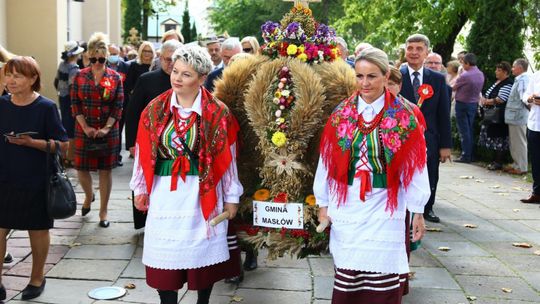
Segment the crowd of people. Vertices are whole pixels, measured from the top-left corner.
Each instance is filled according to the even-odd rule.
[[[234,283],[242,279],[240,250],[234,230],[225,220],[209,233],[208,220],[225,211],[228,220],[234,219],[243,190],[236,167],[239,125],[227,107],[213,96],[216,81],[236,59],[260,54],[260,45],[255,37],[211,39],[202,46],[183,44],[183,37],[175,31],[165,33],[158,50],[149,42],[142,42],[137,49],[111,44],[104,33],[94,33],[86,43],[66,42],[54,84],[58,93],[59,111],[55,102],[39,94],[41,83],[39,65],[32,57],[13,55],[0,47],[0,130],[5,136],[0,147],[0,180],[0,255],[6,255],[6,240],[11,230],[28,230],[32,249],[32,270],[29,283],[22,293],[23,300],[39,297],[45,287],[44,266],[50,242],[49,230],[54,225],[46,210],[47,149],[60,149],[65,156],[65,164],[75,169],[84,194],[81,216],[91,213],[92,202],[99,198],[99,227],[108,228],[108,203],[112,188],[112,170],[121,165],[122,133],[125,132],[125,148],[134,159],[133,175],[130,184],[132,190],[135,228],[145,227],[143,260],[148,285],[156,289],[162,303],[177,303],[178,291],[185,285],[198,292],[198,304],[208,303],[214,283],[225,278]],[[521,175],[528,172],[529,155],[540,154],[540,72],[530,76],[528,62],[522,58],[494,64],[496,81],[484,90],[485,78],[478,68],[476,54],[464,52],[444,65],[441,55],[430,52],[430,41],[425,35],[413,34],[405,41],[404,62],[390,62],[386,53],[366,43],[357,44],[352,56],[343,37],[336,40],[342,58],[356,71],[357,91],[336,108],[322,132],[320,158],[313,186],[321,221],[331,221],[330,249],[337,270],[332,303],[401,303],[402,295],[407,292],[408,256],[408,234],[412,231],[412,241],[420,240],[425,232],[425,221],[440,222],[434,210],[440,163],[451,161],[451,117],[455,117],[461,140],[461,155],[455,162],[469,163],[474,160],[475,118],[482,115],[478,144],[493,151],[493,160],[487,168]],[[522,203],[540,203],[540,157],[532,157],[533,193]],[[343,138],[338,126],[341,121],[354,122],[355,138]],[[248,248],[243,269],[252,270],[257,267],[256,252]],[[401,125],[399,133],[384,134],[387,125],[393,119]],[[98,171],[99,197],[93,191],[92,171]],[[504,153],[509,149],[514,163],[503,167]],[[377,184],[377,177],[388,175],[396,182]],[[367,282],[380,285],[381,289],[355,288]],[[0,302],[7,296],[0,277]],[[385,140],[386,136],[397,136],[394,141]],[[349,146],[341,146],[342,140],[349,140]],[[380,145],[386,149],[367,149]]]

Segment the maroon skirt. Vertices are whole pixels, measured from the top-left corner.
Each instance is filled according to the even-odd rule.
[[[189,290],[202,290],[211,287],[214,283],[223,279],[241,275],[241,267],[240,250],[235,230],[229,222],[227,236],[230,258],[226,261],[216,264],[204,267],[193,269],[184,269],[174,270],[158,269],[146,266],[146,281],[149,286],[158,290],[180,290],[186,282]]]

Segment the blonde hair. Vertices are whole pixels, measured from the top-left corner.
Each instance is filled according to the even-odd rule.
[[[184,43],[184,38],[182,34],[177,31],[173,29],[170,30],[165,32],[162,37],[161,42],[162,43],[166,42],[171,36],[176,36],[177,40],[181,42],[182,43]]]
[[[151,50],[153,54],[153,58],[152,61],[156,56],[156,52],[154,47],[152,43],[147,41],[143,41],[139,47],[137,54],[138,54],[136,62],[139,64],[142,64],[141,60],[142,56],[142,53],[145,47],[150,47]]]
[[[375,65],[380,69],[383,74],[386,74],[389,70],[389,62],[387,54],[383,51],[375,47],[371,47],[363,50],[358,55],[355,60],[355,63],[359,61],[364,60],[369,62]]]
[[[460,65],[459,61],[455,60],[454,60],[447,62],[447,71],[453,71],[454,73],[458,73]]]
[[[104,33],[100,32],[94,32],[89,39],[88,44],[88,53],[91,57],[97,53],[100,52],[104,54],[106,56],[110,55],[109,54],[108,48],[109,42],[108,36]]]
[[[251,36],[246,36],[241,41],[240,40],[241,44],[245,42],[249,43],[252,49],[252,53],[250,54],[258,54],[260,47],[259,43],[255,37]]]

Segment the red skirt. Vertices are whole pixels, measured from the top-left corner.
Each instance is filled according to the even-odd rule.
[[[229,260],[216,264],[204,267],[193,269],[187,269],[169,270],[153,268],[146,266],[146,281],[149,286],[158,290],[180,290],[186,282],[189,290],[202,290],[211,287],[214,283],[224,279],[240,275],[241,270],[240,265],[241,261],[240,254],[240,250],[235,230],[229,222],[227,236],[230,257]]]

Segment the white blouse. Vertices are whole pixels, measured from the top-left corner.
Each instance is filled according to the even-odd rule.
[[[145,230],[143,257],[143,264],[152,268],[165,269],[190,269],[203,267],[223,262],[229,259],[229,252],[227,242],[227,220],[211,228],[203,216],[200,205],[199,188],[199,177],[187,175],[185,181],[178,177],[177,191],[170,191],[171,177],[155,175],[152,189],[149,200],[149,207]],[[243,192],[243,188],[238,178],[236,161],[234,157],[228,169],[216,187],[218,196],[216,213],[210,216],[215,216],[222,212],[224,203],[238,203]],[[136,154],[133,173],[130,186],[136,195],[147,193],[146,184],[138,155],[138,145],[136,145]],[[181,116],[186,117],[194,111],[201,115],[201,95],[200,92],[192,108],[184,108],[176,101],[176,94],[172,94],[171,103],[171,110],[177,110]],[[236,145],[231,145],[231,154],[236,156]]]
[[[407,190],[401,187],[398,193],[398,206],[392,215],[385,210],[387,202],[387,188],[373,188],[371,192],[366,193],[366,201],[361,201],[359,197],[361,183],[360,178],[355,178],[352,185],[348,186],[346,202],[337,207],[337,195],[330,193],[327,179],[328,170],[320,158],[316,173],[313,188],[317,203],[321,207],[328,207],[328,214],[332,223],[330,231],[330,250],[337,268],[382,273],[394,273],[403,274],[409,271],[405,245],[405,222],[406,210],[416,213],[422,213],[430,195],[430,189],[427,168],[415,172]],[[371,104],[377,115],[383,109],[378,105],[382,100],[378,100]],[[358,111],[361,115],[367,107],[362,99],[359,99]],[[361,162],[357,162],[357,170],[371,170]],[[367,121],[371,117],[364,117]]]

